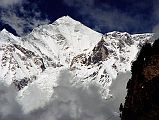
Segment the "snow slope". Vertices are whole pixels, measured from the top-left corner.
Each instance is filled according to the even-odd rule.
[[[90,29],[79,22],[74,20],[68,16],[65,16],[60,18],[51,24],[47,25],[43,25],[36,28],[29,34],[23,37],[17,37],[13,35],[4,29],[0,33],[0,77],[1,81],[8,85],[14,85],[18,92],[17,101],[22,105],[25,112],[27,113],[33,110],[44,106],[50,99],[55,90],[52,88],[58,86],[57,82],[60,71],[64,69],[68,69],[72,73],[74,77],[71,81],[73,85],[78,86],[82,86],[86,89],[90,84],[94,84],[100,87],[100,92],[103,98],[107,99],[111,97],[109,86],[110,87],[112,83],[112,80],[116,79],[118,73],[130,71],[131,67],[131,63],[135,60],[138,53],[142,45],[146,42],[151,42],[151,37],[154,35],[149,33],[143,34],[139,34],[131,35],[127,33],[123,33],[114,31],[103,35]]]

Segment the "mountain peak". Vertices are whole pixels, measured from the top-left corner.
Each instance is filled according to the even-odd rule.
[[[49,100],[53,93],[53,88],[58,85],[57,80],[61,70],[68,69],[73,75],[75,79],[71,80],[74,85],[90,86],[88,85],[92,84],[96,84],[100,87],[100,91],[101,95],[105,98],[110,98],[110,91],[109,87],[118,74],[118,73],[123,72],[129,71],[131,67],[131,62],[135,59],[137,54],[140,49],[140,42],[142,46],[145,41],[150,39],[150,37],[145,34],[141,35],[132,35],[125,33],[118,32],[114,32],[103,35],[91,29],[77,21],[68,16],[63,16],[51,24],[47,25],[43,25],[36,28],[29,34],[23,37],[17,37],[13,35],[6,30],[2,30],[0,36],[0,77],[3,82],[9,85],[15,85],[19,92],[18,97],[17,97],[19,101],[23,106],[25,112],[29,112],[37,107],[39,107],[43,104]],[[32,92],[32,88],[36,88],[43,93],[47,93],[44,96],[41,100],[35,100],[40,102],[36,106],[34,100],[26,104],[26,99],[30,100],[30,96],[36,95],[36,93]],[[47,98],[45,100],[44,102],[43,98]],[[38,99],[41,99],[40,95]],[[30,107],[28,110],[28,105]]]
[[[78,23],[76,22],[81,23],[75,20],[69,16],[67,15],[68,16],[63,16],[56,20],[56,22],[60,24],[61,23]]]
[[[4,28],[1,32],[1,33],[6,34],[7,33],[8,35],[9,32]]]

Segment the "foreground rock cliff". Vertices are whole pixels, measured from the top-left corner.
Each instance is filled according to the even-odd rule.
[[[121,104],[120,109],[122,112],[121,119],[124,120],[159,120],[159,40],[156,40],[152,46],[150,45],[152,44],[145,44],[140,52],[140,53],[136,61],[133,63],[132,68],[132,77],[129,81],[127,85],[128,92],[127,94],[125,103],[123,109]]]

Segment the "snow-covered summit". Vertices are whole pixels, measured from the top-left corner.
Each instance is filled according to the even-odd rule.
[[[68,22],[66,23],[72,23],[73,24],[78,22],[79,23],[81,22],[79,22],[75,20],[69,16],[67,15],[68,16],[63,16],[56,20],[56,22],[57,22],[60,24]],[[53,23],[54,23],[54,22],[53,21]]]
[[[53,93],[53,87],[58,86],[57,82],[59,74],[62,69],[69,69],[75,78],[71,80],[73,85],[80,85],[86,87],[91,84],[95,84],[99,86],[101,94],[105,98],[110,98],[110,92],[109,88],[112,84],[112,80],[117,77],[118,73],[123,72],[130,71],[132,61],[135,59],[141,47],[145,42],[149,42],[153,34],[148,33],[146,34],[139,34],[131,35],[125,32],[123,33],[114,31],[103,35],[85,26],[81,23],[73,19],[68,16],[65,16],[60,18],[51,24],[47,25],[43,25],[36,28],[29,34],[23,37],[17,37],[5,30],[5,29],[0,32],[0,77],[1,81],[9,85],[13,85],[19,90],[17,98],[19,102],[23,105],[25,112],[28,112],[41,106],[48,102],[51,97]],[[37,93],[33,91],[35,88],[39,90],[39,96],[35,99],[27,103],[25,102]],[[41,94],[44,95],[41,99]],[[39,100],[37,103],[37,99]]]

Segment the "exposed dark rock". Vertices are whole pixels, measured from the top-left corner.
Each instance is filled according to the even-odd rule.
[[[118,45],[120,50],[121,49],[126,46],[125,45],[125,44],[123,40],[119,40]]]
[[[125,37],[126,35],[125,43],[130,46],[130,45],[134,44],[134,42],[131,38],[130,35],[126,34]]]
[[[108,54],[108,49],[106,48],[104,39],[102,38],[95,47],[94,46],[93,52],[91,56],[89,56],[87,63],[88,65],[92,63],[95,64],[99,62],[99,61],[103,61],[107,58]]]
[[[40,58],[40,60],[42,63],[40,67],[41,67],[42,71],[43,71],[47,68],[45,66],[42,58]]]
[[[30,83],[36,79],[36,76],[32,76],[29,78],[25,77],[22,79],[18,80],[14,80],[13,83],[17,89],[17,90],[21,90],[23,88],[29,84],[27,83]]]
[[[72,59],[70,67],[72,67],[74,63],[77,63],[86,64],[87,61],[86,54],[80,54],[76,56]]]
[[[107,57],[109,52],[108,49],[107,49],[105,44],[106,44],[105,40],[102,38],[94,48],[92,51],[93,53],[89,56],[87,58],[86,54],[82,53],[84,54],[80,54],[74,57],[71,62],[70,67],[74,67],[72,66],[76,63],[79,63],[89,65],[92,63],[94,64],[98,63],[98,65],[102,64],[100,62],[105,60]]]
[[[33,58],[36,65],[40,65],[40,67],[42,70],[43,72],[46,68],[44,64],[43,59],[39,57],[36,55],[35,54],[35,53],[29,50],[24,48],[19,45],[13,44],[13,45],[23,53],[27,56],[26,57],[22,56],[19,55],[20,58],[21,56],[21,60],[26,61],[29,57],[29,59],[32,58]],[[17,54],[18,54],[18,53],[17,52]]]
[[[22,52],[29,58],[32,58],[30,57],[35,56],[35,53],[22,47],[19,45],[13,44],[14,46]]]
[[[133,63],[132,68],[132,77],[129,81],[127,85],[128,92],[127,94],[125,103],[123,108],[120,107],[121,112],[122,110],[121,119],[124,120],[159,120],[159,40],[156,40],[153,45],[149,44],[148,43],[144,45],[136,61]]]

